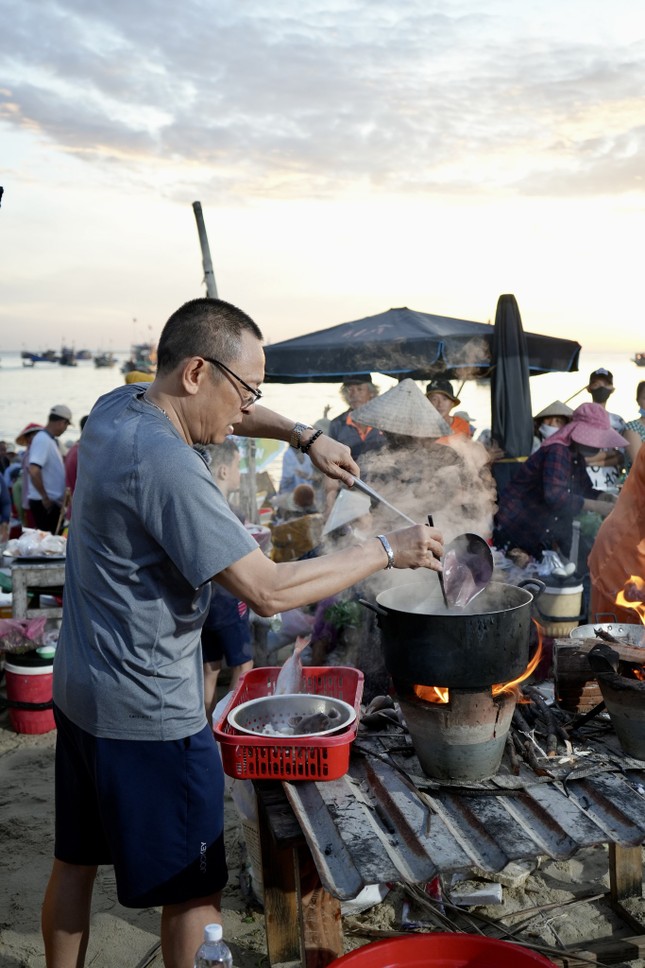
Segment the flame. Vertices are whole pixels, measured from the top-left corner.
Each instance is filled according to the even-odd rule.
[[[505,683],[492,685],[492,697],[507,693],[514,693],[517,701],[523,697],[518,687],[520,683],[526,680],[535,670],[539,664],[542,654],[542,628],[533,618],[538,634],[538,644],[534,654],[523,673],[516,678]],[[419,698],[427,702],[441,704],[449,704],[449,688],[435,686],[413,685],[413,692]]]
[[[634,679],[641,681],[645,681],[645,669],[641,666],[639,667],[633,667],[630,669],[631,675]]]
[[[633,610],[638,617],[641,624],[645,624],[645,581],[638,576],[632,575],[626,582],[624,588],[618,592],[615,601],[616,605],[623,608]]]
[[[514,693],[517,700],[522,699],[522,694],[518,687],[520,683],[526,680],[536,669],[541,659],[543,646],[542,633],[542,629],[538,622],[533,619],[538,635],[538,643],[534,654],[523,673],[518,677],[506,683],[494,685],[492,689],[492,693],[493,697],[505,693]]]
[[[413,691],[417,697],[427,702],[442,704],[447,704],[449,701],[449,688],[435,686],[413,685]]]

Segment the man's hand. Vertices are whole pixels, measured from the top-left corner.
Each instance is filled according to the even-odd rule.
[[[330,478],[339,480],[349,486],[353,483],[353,477],[361,476],[359,468],[351,456],[351,451],[347,446],[336,441],[323,434],[315,440],[308,453],[313,463],[319,470]]]
[[[438,572],[443,570],[439,559],[443,554],[443,535],[435,528],[425,524],[408,527],[391,532],[386,535],[394,554],[394,568],[410,568],[414,569],[422,567]]]

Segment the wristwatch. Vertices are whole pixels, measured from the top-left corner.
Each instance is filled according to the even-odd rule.
[[[296,422],[291,432],[289,441],[289,445],[295,449],[299,449],[301,445],[301,439],[303,431],[310,429],[314,429],[309,425],[298,422]]]

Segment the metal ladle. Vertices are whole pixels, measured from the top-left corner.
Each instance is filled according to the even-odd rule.
[[[493,559],[491,550],[484,538],[475,533],[468,532],[458,536],[445,547],[443,558],[443,572],[437,573],[445,607],[464,607],[486,588],[492,577],[493,571]],[[353,485],[377,502],[383,505],[412,525],[418,523],[392,504],[359,478],[353,477]],[[429,525],[434,527],[432,515],[427,515]]]
[[[491,550],[485,539],[476,533],[468,532],[458,536],[446,545],[443,557],[443,585],[445,589],[445,597],[451,606],[465,607],[487,587],[493,575],[494,564]]]

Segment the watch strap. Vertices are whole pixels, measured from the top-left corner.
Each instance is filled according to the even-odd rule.
[[[300,422],[296,422],[291,432],[289,440],[289,445],[295,449],[300,449],[301,445],[301,438],[304,431],[309,429],[313,429],[311,426]]]

